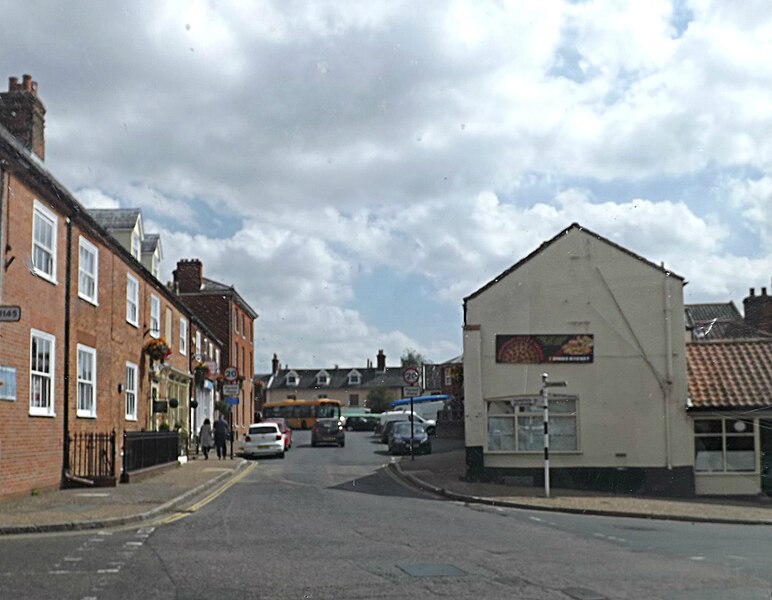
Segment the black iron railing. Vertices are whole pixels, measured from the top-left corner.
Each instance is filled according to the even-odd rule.
[[[91,480],[115,477],[116,435],[114,430],[110,433],[95,433],[77,432],[70,435],[68,439],[69,457],[69,473],[75,477]]]
[[[123,472],[127,473],[154,466],[177,461],[179,454],[179,436],[177,432],[169,431],[159,431],[157,432],[124,432],[123,439]]]

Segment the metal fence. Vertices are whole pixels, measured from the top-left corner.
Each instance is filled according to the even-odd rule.
[[[70,435],[68,439],[69,457],[69,473],[74,477],[88,480],[115,479],[116,434],[114,430],[110,433],[97,433],[77,432]]]
[[[123,432],[123,472],[127,473],[158,465],[177,461],[179,454],[180,435],[176,432],[170,431],[160,431],[156,432]]]

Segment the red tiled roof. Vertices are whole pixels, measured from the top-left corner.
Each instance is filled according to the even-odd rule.
[[[728,409],[772,407],[772,340],[764,339],[756,340],[728,340],[687,343],[686,348],[688,391],[690,406],[694,408],[724,408]]]

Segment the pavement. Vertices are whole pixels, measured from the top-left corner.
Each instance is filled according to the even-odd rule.
[[[545,498],[541,489],[482,483],[471,483],[463,480],[465,458],[462,440],[437,440],[432,455],[392,459],[385,468],[407,484],[452,500],[498,506],[586,514],[740,524],[772,525],[772,501],[760,498],[756,501],[725,499],[688,499],[680,500],[611,495],[591,492],[553,489],[550,498]],[[0,502],[0,535],[71,531],[111,527],[155,519],[181,508],[233,477],[250,463],[242,458],[219,460],[211,455],[209,461],[200,456],[181,464],[174,464],[138,481],[109,488],[80,488],[51,491]]]

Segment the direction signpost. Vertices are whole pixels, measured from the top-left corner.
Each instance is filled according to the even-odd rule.
[[[419,370],[415,367],[410,366],[403,369],[402,376],[403,380],[406,384],[404,391],[405,396],[410,397],[410,448],[411,460],[415,460],[413,447],[414,437],[414,407],[413,398],[420,395],[420,375]]]
[[[240,383],[237,382],[239,375],[238,367],[232,366],[228,366],[223,372],[223,376],[226,383],[223,384],[222,389],[226,405],[239,405]],[[233,458],[234,454],[233,418],[231,415],[230,424],[230,457]]]
[[[549,453],[549,434],[548,430],[549,410],[548,408],[549,396],[548,388],[552,387],[564,387],[567,385],[565,381],[560,381],[548,382],[548,373],[542,373],[541,377],[543,383],[541,393],[542,397],[544,437],[544,483],[545,497],[550,498],[550,476]]]

